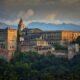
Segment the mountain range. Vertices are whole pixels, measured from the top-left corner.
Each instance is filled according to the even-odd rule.
[[[80,31],[80,25],[70,24],[64,24],[66,23],[60,24],[54,24],[48,23],[36,22],[32,22],[28,24],[27,27],[30,28],[38,28],[44,30],[67,30],[76,31]],[[17,28],[17,25],[11,25],[3,23],[0,22],[0,28],[7,28],[5,27]]]
[[[61,24],[57,24],[45,23],[35,22],[33,22],[29,24],[28,25],[29,28],[34,28],[32,27],[38,28],[44,30],[67,30],[76,31],[80,31],[80,25],[70,24],[64,24],[66,23]]]
[[[17,27],[16,25],[11,25],[4,23],[0,22],[0,29],[4,29],[8,27],[16,29],[14,28],[18,28]]]

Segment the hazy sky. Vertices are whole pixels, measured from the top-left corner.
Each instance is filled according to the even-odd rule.
[[[31,21],[34,21],[45,22],[58,24],[65,23],[71,23],[80,25],[80,0],[0,0],[0,22],[4,22],[10,24],[15,24],[20,20],[18,19],[23,18],[23,20],[27,23]]]

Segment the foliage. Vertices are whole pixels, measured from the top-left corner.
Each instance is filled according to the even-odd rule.
[[[80,45],[80,37],[79,35],[75,41],[77,43]]]
[[[80,80],[80,56],[79,54],[74,57],[73,59],[69,60],[68,60],[64,58],[58,57],[53,56],[55,55],[49,54],[45,56],[46,55],[40,55],[37,53],[33,52],[29,51],[31,52],[22,53],[20,52],[16,52],[13,57],[11,61],[9,62],[8,62],[4,59],[1,58],[0,61],[0,80]]]
[[[56,43],[54,44],[55,50],[66,50],[67,52],[67,47],[65,46],[60,45]]]
[[[70,43],[76,43],[80,45],[80,36],[79,36]]]

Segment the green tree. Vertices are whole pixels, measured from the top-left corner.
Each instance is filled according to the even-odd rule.
[[[77,43],[80,45],[80,36],[78,36],[75,41]]]

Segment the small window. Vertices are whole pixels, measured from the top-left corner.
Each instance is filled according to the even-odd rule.
[[[14,46],[11,47],[14,48]]]

